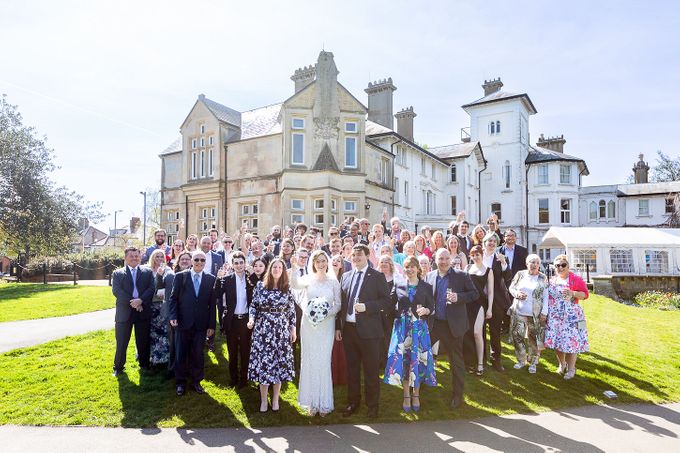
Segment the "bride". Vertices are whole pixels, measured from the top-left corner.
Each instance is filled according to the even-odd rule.
[[[296,300],[303,313],[300,330],[301,356],[298,402],[299,406],[313,416],[319,413],[322,417],[334,410],[331,360],[335,329],[335,316],[341,306],[341,292],[340,285],[333,272],[326,255],[322,250],[316,250],[310,257],[308,267],[310,272],[305,276],[300,278],[296,267],[291,268],[291,287],[296,294]],[[311,310],[310,303],[314,305],[323,305],[323,298],[328,304],[327,316],[323,317]]]

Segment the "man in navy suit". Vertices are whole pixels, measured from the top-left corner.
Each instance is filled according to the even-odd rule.
[[[435,307],[434,314],[429,316],[428,322],[430,330],[431,344],[440,341],[448,353],[450,368],[452,374],[453,398],[450,405],[452,409],[458,408],[463,402],[464,377],[465,371],[463,356],[463,341],[464,335],[468,329],[468,322],[466,304],[475,300],[479,295],[477,290],[468,274],[451,268],[451,261],[450,252],[446,249],[439,249],[435,256],[437,268],[429,273],[426,280],[432,286],[435,300]]]
[[[115,324],[116,350],[114,361],[113,375],[117,376],[124,371],[126,360],[127,349],[130,339],[133,326],[135,330],[135,339],[140,367],[145,370],[149,368],[150,352],[150,337],[151,303],[155,290],[154,274],[148,267],[139,267],[141,256],[140,250],[135,247],[127,247],[125,251],[125,266],[113,272],[112,277],[112,291],[116,299]]]
[[[203,272],[212,276],[216,276],[218,272],[224,265],[224,251],[218,252],[212,250],[213,242],[210,236],[203,236],[200,241],[200,249],[204,252],[206,261]],[[213,333],[206,338],[206,344],[210,352],[214,352],[215,348],[214,343],[214,330]],[[219,312],[221,316],[222,311],[220,306]]]
[[[336,340],[342,340],[346,354],[348,373],[347,381],[348,389],[348,405],[342,415],[349,416],[358,410],[361,397],[361,368],[364,373],[364,390],[369,418],[377,418],[380,388],[379,381],[379,367],[384,333],[382,321],[381,310],[389,310],[390,300],[390,290],[384,275],[368,266],[369,249],[367,245],[357,244],[353,246],[352,259],[354,270],[343,274],[341,285],[342,302],[340,311],[336,317]]]
[[[194,390],[200,394],[206,393],[200,383],[204,376],[204,358],[203,345],[207,335],[213,335],[216,326],[215,277],[205,272],[206,254],[199,249],[192,254],[192,268],[178,273],[175,277],[169,304],[169,314],[170,324],[176,328],[177,334],[176,359],[175,364],[176,392],[179,397],[185,393],[187,379],[191,377]]]

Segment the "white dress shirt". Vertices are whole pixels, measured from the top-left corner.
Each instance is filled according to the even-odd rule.
[[[349,290],[351,295],[353,288],[356,283],[355,278],[358,272],[361,271],[362,273],[360,277],[359,285],[356,292],[355,297],[357,297],[361,291],[364,279],[369,266],[367,265],[362,269],[355,269],[351,277]],[[346,322],[356,323],[356,313],[354,310],[351,315],[348,310],[346,317]],[[354,304],[354,300],[348,300],[348,304]]]
[[[504,255],[505,255],[507,259],[508,265],[512,268],[513,263],[514,259],[514,254],[515,248],[514,246],[511,248],[506,244],[504,248],[505,251]]]
[[[205,253],[206,257],[206,261],[205,266],[203,272],[212,275],[212,255],[211,251],[209,251]]]
[[[236,303],[234,313],[236,315],[242,315],[248,313],[247,299],[246,286],[246,277],[245,272],[242,277],[239,277],[238,274],[234,274],[235,279],[236,291]]]

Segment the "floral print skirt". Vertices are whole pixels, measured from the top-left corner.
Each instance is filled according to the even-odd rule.
[[[163,301],[152,301],[151,308],[152,315],[150,329],[150,363],[154,365],[167,364],[169,361],[169,356],[170,350],[168,334],[168,323],[163,309],[162,311]]]
[[[417,387],[423,384],[436,387],[437,383],[434,367],[434,361],[431,349],[430,335],[426,321],[415,317],[409,313],[395,319],[388,354],[387,362],[384,377],[384,382],[393,385],[401,385],[404,376],[408,376],[409,387]]]
[[[546,348],[554,349],[566,353],[577,353],[589,351],[588,333],[587,331],[584,312],[582,306],[564,298],[561,292],[567,286],[551,284],[549,288],[549,302],[544,344]]]

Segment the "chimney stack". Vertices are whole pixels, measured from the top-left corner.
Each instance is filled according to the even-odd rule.
[[[368,95],[368,120],[372,121],[390,129],[394,130],[393,113],[393,92],[397,89],[393,84],[391,77],[390,78],[368,83],[368,87],[364,90]]]
[[[540,134],[539,140],[536,144],[537,146],[561,153],[565,152],[563,149],[566,142],[563,135],[552,137],[545,138],[543,134]]]
[[[413,106],[403,109],[393,116],[397,119],[397,130],[398,134],[412,142],[414,141],[414,136],[413,129],[414,119],[417,115],[413,110]]]
[[[485,80],[484,85],[483,83],[482,87],[484,90],[484,95],[485,97],[495,92],[499,91],[503,86],[503,84],[499,76],[499,78],[490,80]]]
[[[315,80],[316,74],[316,65],[309,65],[309,66],[298,68],[291,77],[291,79],[295,84],[295,93],[297,93]]]
[[[648,179],[649,165],[644,160],[644,155],[639,153],[639,160],[633,167],[634,176],[634,180],[636,184],[644,183],[648,183]]]

